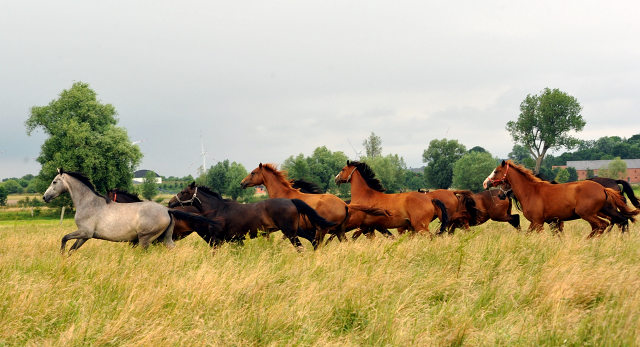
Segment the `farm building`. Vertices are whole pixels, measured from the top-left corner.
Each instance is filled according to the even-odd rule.
[[[563,167],[571,167],[575,168],[578,174],[578,179],[582,180],[586,179],[587,171],[589,169],[593,170],[595,176],[597,176],[599,168],[603,167],[608,165],[612,160],[592,160],[590,161],[567,161],[567,165]],[[624,179],[630,183],[640,183],[640,159],[622,159],[627,165],[627,172]]]
[[[142,183],[144,178],[147,173],[148,172],[153,170],[139,170],[134,172],[134,176],[133,180],[134,184],[141,183]],[[154,172],[156,177],[155,182],[155,183],[160,184],[162,183],[162,179],[158,174]]]

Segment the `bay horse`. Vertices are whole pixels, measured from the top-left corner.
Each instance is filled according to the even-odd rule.
[[[194,215],[180,211],[172,211],[157,203],[149,201],[129,204],[112,203],[110,199],[96,191],[92,183],[84,174],[76,172],[65,172],[62,168],[58,168],[58,173],[42,197],[46,203],[66,192],[69,192],[76,211],[74,219],[78,229],[64,236],[61,242],[61,252],[64,253],[66,244],[70,239],[77,239],[68,252],[71,253],[79,248],[89,239],[94,238],[111,241],[138,242],[144,250],[156,239],[161,239],[168,248],[175,247],[172,238],[174,223],[174,219],[187,219],[207,223],[214,228],[219,227],[219,223],[200,216]]]
[[[316,211],[303,201],[296,199],[272,198],[255,203],[243,204],[226,200],[206,186],[198,186],[193,182],[169,200],[169,207],[173,208],[179,205],[192,205],[207,217],[222,222],[222,228],[212,230],[211,239],[211,245],[217,246],[224,242],[231,241],[241,242],[248,233],[251,238],[257,237],[259,230],[270,232],[281,230],[299,252],[303,249],[298,234],[313,243],[315,234],[300,227],[303,216],[309,219],[310,226],[314,229],[335,226],[335,223],[328,221],[320,216]]]
[[[462,227],[468,230],[470,223],[472,210],[476,207],[472,198],[473,192],[466,190],[462,190],[454,191],[446,189],[436,189],[438,190],[422,192],[433,199],[436,199],[442,201],[446,208],[449,218],[449,234],[453,233],[457,227]],[[441,234],[441,231],[436,234]]]
[[[613,189],[617,191],[620,191],[627,195],[628,198],[631,202],[634,207],[640,208],[640,202],[635,195],[632,187],[627,181],[623,180],[617,180],[609,178],[601,177],[593,177],[587,179],[598,183],[607,188]],[[622,189],[618,186],[621,185]]]
[[[560,222],[582,218],[588,222],[592,229],[589,238],[604,232],[609,223],[599,217],[599,213],[609,218],[616,224],[635,220],[634,216],[639,214],[640,210],[632,210],[627,206],[621,193],[591,181],[582,181],[559,184],[552,184],[534,176],[528,169],[509,160],[501,163],[483,182],[483,186],[486,190],[491,186],[507,185],[521,204],[524,216],[530,221],[529,231],[542,231],[545,221],[556,221]]]
[[[390,211],[391,218],[371,215],[365,215],[360,225],[362,227],[381,227],[386,229],[395,228],[402,231],[407,230],[422,233],[429,233],[429,225],[436,215],[441,215],[441,231],[446,230],[448,223],[448,214],[445,206],[439,199],[433,199],[427,195],[417,192],[409,192],[389,194],[384,193],[385,189],[371,168],[365,162],[351,161],[347,160],[347,164],[335,177],[336,184],[351,183],[351,191],[352,203],[374,206]]]
[[[355,212],[361,212],[378,216],[384,216],[388,218],[388,214],[386,211],[361,204],[347,204],[341,199],[335,195],[322,193],[305,181],[299,183],[307,189],[314,190],[316,193],[311,194],[302,192],[292,186],[291,180],[287,179],[285,172],[277,170],[276,164],[264,164],[260,163],[259,166],[246,176],[241,182],[242,188],[260,185],[265,185],[270,198],[277,198],[300,199],[316,210],[318,214],[327,220],[336,223],[334,227],[317,229],[314,247],[316,248],[321,245],[327,233],[335,234],[341,242],[346,240],[345,232],[349,221],[349,215]],[[303,228],[310,229],[310,223],[304,219]]]
[[[195,231],[203,240],[209,244],[210,239],[209,235],[208,224],[185,219],[176,219],[175,222],[172,237],[173,241],[181,240]],[[119,188],[108,190],[107,196],[110,200],[119,203],[129,203],[142,202],[138,195]],[[177,206],[172,210],[177,210],[198,215],[200,215],[198,209],[192,206]]]
[[[512,206],[512,200],[503,195],[501,198],[501,191],[497,189],[488,190],[478,193],[472,195],[475,207],[472,211],[470,209],[471,219],[468,225],[473,226],[481,225],[490,219],[496,221],[503,222],[507,222],[519,231],[520,229],[520,218],[519,214],[511,214]]]

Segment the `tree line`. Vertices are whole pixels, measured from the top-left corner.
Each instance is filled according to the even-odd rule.
[[[103,104],[97,99],[97,95],[86,83],[76,82],[46,106],[33,106],[25,123],[28,135],[37,129],[43,130],[47,136],[37,160],[43,167],[36,177],[9,180],[0,186],[0,194],[22,190],[43,192],[55,175],[57,167],[83,172],[89,176],[99,192],[106,193],[107,189],[116,187],[133,190],[132,178],[134,170],[141,162],[142,154],[129,138],[125,128],[118,127],[117,112],[111,104]],[[595,141],[583,141],[569,135],[570,131],[580,132],[586,123],[580,114],[582,108],[575,98],[557,89],[546,88],[538,95],[528,95],[521,104],[518,119],[507,123],[506,128],[510,133],[515,144],[509,157],[550,179],[569,181],[577,179],[575,170],[550,168],[556,165],[565,165],[567,160],[586,160],[624,158],[640,158],[640,134],[625,139],[615,136],[601,138]],[[367,153],[356,159],[368,163],[390,193],[425,188],[446,189],[451,187],[479,191],[486,176],[500,161],[480,146],[469,149],[455,139],[434,139],[423,152],[422,159],[426,165],[422,173],[408,169],[402,157],[397,154],[383,155],[382,138],[372,133],[362,143]],[[288,172],[291,179],[303,178],[316,184],[323,190],[348,198],[350,189],[347,185],[336,186],[332,178],[346,163],[348,156],[339,151],[334,152],[322,145],[309,155],[301,154],[289,156],[280,167]],[[246,199],[253,195],[252,190],[241,190],[239,182],[249,172],[240,164],[226,159],[209,168],[202,168],[195,182],[209,186],[220,193],[233,199]],[[159,189],[177,191],[179,183],[188,183],[175,178],[173,185],[156,186],[150,177],[140,189],[144,196],[152,196]],[[574,151],[555,157],[546,152],[562,148]],[[58,204],[70,205],[64,198],[56,200]],[[594,168],[614,172],[614,168]]]

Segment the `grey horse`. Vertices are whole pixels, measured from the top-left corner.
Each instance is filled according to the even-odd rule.
[[[59,168],[58,173],[44,194],[43,198],[45,202],[49,202],[63,193],[68,191],[76,209],[75,220],[78,230],[63,236],[60,250],[64,254],[66,242],[71,239],[77,239],[69,250],[69,254],[79,248],[89,239],[94,238],[112,241],[120,241],[138,243],[141,247],[146,249],[155,239],[162,240],[169,249],[175,247],[172,238],[174,223],[174,218],[207,223],[214,227],[219,227],[220,223],[197,215],[175,210],[170,210],[166,207],[151,201],[146,201],[135,203],[117,203],[98,193],[93,185],[85,175],[77,172],[66,172]]]

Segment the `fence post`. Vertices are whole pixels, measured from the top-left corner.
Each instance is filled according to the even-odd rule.
[[[61,225],[63,220],[65,209],[66,206],[63,206],[61,212],[60,221],[59,225]]]

